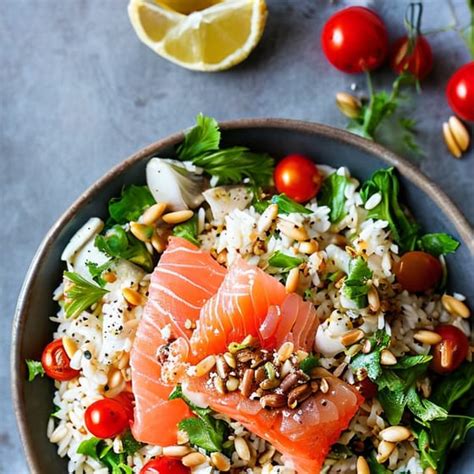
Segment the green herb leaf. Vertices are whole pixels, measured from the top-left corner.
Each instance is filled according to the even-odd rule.
[[[64,308],[65,308],[66,318],[75,317],[92,306],[94,304],[100,300],[108,291],[91,283],[78,274],[73,272],[64,272],[64,277],[72,283],[65,291],[66,302]]]
[[[133,456],[136,452],[144,446],[144,444],[136,440],[133,436],[130,430],[128,430],[121,436],[123,447],[124,453],[127,455]]]
[[[102,440],[98,438],[93,437],[82,442],[77,449],[77,454],[82,454],[86,456],[89,456],[95,460],[100,461],[98,450],[99,444],[102,443]]]
[[[99,266],[96,262],[86,262],[86,265],[92,278],[100,287],[104,287],[107,283],[102,277],[102,274],[110,268],[114,261],[114,259],[112,259]]]
[[[181,224],[174,226],[173,231],[173,235],[187,239],[189,241],[195,245],[199,247],[200,243],[198,239],[198,216],[196,212],[193,217],[187,221]]]
[[[205,153],[219,149],[220,138],[221,136],[217,121],[214,118],[205,116],[201,113],[196,116],[196,125],[189,130],[185,134],[184,142],[180,146],[177,151],[179,158],[183,160],[191,160],[196,157]]]
[[[381,352],[383,349],[387,348],[390,343],[391,338],[384,330],[377,330],[373,336],[370,339],[372,350],[369,354],[358,354],[352,359],[351,368],[355,370],[363,368],[363,369],[367,370],[368,376],[371,380],[375,381],[382,374],[382,370],[380,362]]]
[[[420,249],[433,255],[437,257],[440,255],[445,254],[454,253],[457,249],[459,247],[460,243],[451,236],[445,233],[433,233],[429,234],[425,234],[418,239],[417,244]]]
[[[144,243],[135,238],[131,233],[127,232],[119,225],[115,225],[107,231],[105,235],[98,235],[95,240],[95,245],[97,248],[111,257],[122,258],[143,267],[147,271],[151,271],[154,265],[152,256],[148,251]]]
[[[34,380],[37,376],[44,377],[45,372],[41,362],[27,359],[28,360],[25,360],[27,366],[28,372],[28,381],[30,382]]]
[[[385,416],[386,416],[390,424],[394,425],[398,425],[402,418],[407,402],[406,395],[401,387],[395,390],[391,390],[387,389],[379,390],[377,397],[383,408]]]
[[[426,364],[432,360],[432,355],[416,355],[414,356],[404,356],[398,360],[397,364],[390,367],[393,369],[406,369],[414,367],[421,364]]]
[[[407,392],[407,405],[411,412],[418,418],[423,421],[431,421],[437,419],[446,419],[448,414],[446,410],[427,399],[422,399],[418,394],[414,385],[411,385]]]
[[[311,354],[301,361],[300,365],[300,369],[304,372],[309,375],[313,369],[319,365],[319,357],[313,354]]]
[[[283,193],[278,195],[274,195],[271,200],[271,203],[278,205],[278,210],[280,214],[300,213],[303,214],[310,214],[313,212],[301,204],[293,200],[284,194]]]
[[[392,471],[391,471],[377,461],[376,458],[375,452],[371,452],[371,453],[367,460],[369,465],[370,471],[371,474],[392,474]]]
[[[367,306],[367,295],[370,288],[368,281],[372,276],[372,272],[365,261],[362,257],[359,257],[351,261],[348,278],[344,281],[343,290],[345,296],[355,302],[359,308],[363,308]]]
[[[280,268],[282,272],[287,272],[293,268],[297,267],[302,264],[304,260],[301,258],[294,257],[283,253],[279,251],[275,251],[271,256],[268,261],[269,265],[273,267]]]
[[[332,223],[337,223],[346,215],[344,207],[346,200],[344,192],[349,181],[346,176],[342,176],[334,172],[324,180],[318,200],[318,204],[328,206],[330,210],[329,218]]]
[[[193,403],[183,394],[181,385],[178,384],[174,389],[169,396],[169,400],[182,399],[191,409],[195,413],[202,418],[207,416],[211,414],[212,410],[209,408],[203,408],[199,407]]]
[[[123,188],[120,198],[112,198],[109,202],[108,208],[111,219],[114,222],[118,224],[125,224],[131,221],[136,221],[147,208],[155,204],[155,200],[147,186],[138,186],[133,184]]]
[[[393,168],[377,170],[362,186],[360,193],[364,203],[375,193],[380,193],[382,198],[379,204],[368,212],[368,217],[387,221],[394,241],[400,246],[402,252],[409,251],[414,249],[418,237],[419,227],[412,218],[406,215],[399,202],[399,182],[397,177],[395,176]]]

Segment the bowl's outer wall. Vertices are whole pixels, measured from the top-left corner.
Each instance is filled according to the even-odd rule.
[[[106,217],[107,203],[110,198],[119,194],[123,185],[133,183],[144,183],[146,162],[151,155],[172,156],[173,148],[168,141],[168,146],[152,153],[142,153],[142,157],[92,193],[86,203],[76,209],[73,215],[63,226],[52,231],[53,239],[39,253],[27,280],[19,302],[19,324],[16,329],[17,346],[13,350],[13,366],[14,399],[17,395],[17,413],[28,459],[32,472],[47,473],[66,473],[66,461],[57,456],[55,446],[49,443],[45,433],[49,416],[53,409],[53,385],[47,378],[27,384],[24,358],[38,359],[44,347],[51,339],[54,326],[47,318],[56,313],[56,305],[51,299],[52,293],[60,281],[63,268],[60,263],[60,254],[73,234],[90,216]],[[259,128],[241,128],[226,130],[222,134],[225,145],[245,145],[255,150],[268,152],[276,157],[295,152],[306,154],[316,161],[336,167],[347,166],[355,177],[361,180],[365,179],[376,169],[388,166],[387,162],[378,156],[356,146],[323,134],[311,133],[301,130],[268,127]],[[458,233],[445,213],[432,200],[428,195],[402,176],[403,201],[408,204],[425,231],[445,231],[459,238]],[[453,255],[448,257],[448,264],[451,270],[449,286],[474,301],[473,276],[474,271],[473,258],[466,244]],[[464,473],[473,472],[473,440],[471,436],[469,445],[451,466],[450,473]],[[180,139],[178,134],[173,142]]]

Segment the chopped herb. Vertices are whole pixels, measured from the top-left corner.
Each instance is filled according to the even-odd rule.
[[[252,191],[253,195],[253,198],[251,204],[258,213],[261,214],[264,212],[271,203],[271,201],[269,200],[261,199],[262,192],[261,188],[257,187],[253,187]]]
[[[64,277],[70,281],[71,285],[66,285],[65,295],[66,301],[64,308],[65,309],[66,317],[75,317],[92,306],[94,304],[100,300],[108,291],[88,281],[78,274],[73,272],[64,272]]]
[[[365,261],[362,257],[359,257],[351,261],[348,276],[343,285],[343,291],[346,297],[355,302],[358,308],[363,308],[367,306],[367,295],[370,288],[368,281],[372,276],[372,272]]]
[[[422,364],[426,364],[432,360],[432,355],[416,355],[414,356],[404,356],[397,361],[397,364],[392,366],[391,368],[396,369],[400,368],[405,369],[413,367]]]
[[[121,437],[124,452],[128,455],[132,456],[140,449],[144,446],[144,444],[138,441],[133,437],[132,433],[128,429]]]
[[[300,213],[303,214],[310,214],[313,212],[301,204],[293,200],[284,194],[283,193],[278,195],[274,195],[271,200],[271,203],[278,205],[278,210],[280,214]]]
[[[461,244],[451,236],[445,233],[432,233],[430,234],[426,234],[422,236],[418,239],[417,244],[418,248],[435,256],[443,255],[455,252],[459,246]]]
[[[173,228],[173,235],[181,237],[186,239],[195,245],[200,246],[199,240],[197,239],[198,235],[198,216],[196,212],[192,218],[185,222],[181,224],[177,225]]]
[[[120,198],[112,198],[109,202],[108,208],[111,219],[110,218],[110,223],[125,224],[131,221],[136,221],[147,208],[155,204],[155,200],[147,186],[139,186],[131,184],[133,185],[123,187]]]
[[[61,409],[59,406],[54,405],[54,410],[51,414],[50,416],[52,417],[59,418],[59,413]]]
[[[311,354],[301,361],[300,365],[300,369],[307,374],[310,374],[313,369],[319,365],[319,359],[316,355]]]
[[[369,354],[358,354],[352,359],[351,368],[355,370],[359,369],[363,369],[367,370],[368,377],[374,381],[382,374],[382,368],[380,363],[381,353],[383,349],[387,348],[390,343],[390,336],[384,331],[378,330],[370,339],[372,350]]]
[[[218,150],[221,136],[218,124],[214,118],[205,116],[201,113],[199,113],[196,118],[196,125],[187,131],[183,142],[178,148],[177,153],[180,159],[185,160],[191,160],[198,156],[208,152]]]
[[[27,366],[28,372],[28,381],[30,382],[34,380],[37,376],[44,377],[45,372],[41,362],[27,359],[28,360],[25,360]]]
[[[301,258],[294,257],[283,253],[279,251],[275,251],[270,257],[268,261],[269,265],[273,267],[280,268],[282,272],[287,272],[293,268],[297,267],[302,264],[304,260]]]
[[[86,265],[92,278],[100,287],[104,287],[107,283],[102,277],[102,274],[110,268],[114,261],[114,259],[112,259],[99,266],[96,262],[86,262]]]
[[[318,200],[318,204],[328,206],[330,210],[329,218],[332,223],[338,223],[345,215],[344,205],[346,200],[345,195],[345,191],[346,187],[349,182],[348,178],[346,176],[342,176],[334,172],[324,180]]]

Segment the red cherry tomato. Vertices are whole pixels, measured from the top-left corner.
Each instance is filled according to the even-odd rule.
[[[404,254],[394,267],[394,270],[397,280],[406,291],[413,292],[422,292],[435,287],[442,277],[442,266],[438,259],[425,252],[419,251],[412,251]]]
[[[90,433],[99,438],[110,438],[120,434],[129,427],[129,413],[122,403],[114,399],[110,399],[104,398],[93,403],[88,407],[84,415],[86,426]]]
[[[451,77],[447,85],[446,94],[449,105],[455,113],[465,120],[470,121],[474,121],[474,60],[458,69]]]
[[[405,36],[406,37],[399,38],[393,45],[391,59],[391,67],[396,73],[401,74],[407,71],[414,75],[417,79],[422,80],[431,72],[433,64],[433,56],[431,46],[424,36],[417,36],[417,37],[410,51],[410,45],[409,38]]]
[[[450,325],[440,325],[435,330],[443,339],[437,344],[433,346],[432,351],[433,358],[431,366],[434,371],[440,374],[444,374],[449,373],[457,369],[466,358],[469,350],[469,342],[467,337],[461,330],[454,326]]]
[[[373,382],[367,377],[363,379],[362,380],[356,381],[354,385],[355,387],[365,399],[370,399],[374,398],[377,394],[378,390],[377,385]]]
[[[322,44],[323,50],[329,62],[338,69],[347,73],[358,73],[375,69],[383,63],[388,53],[389,47],[387,30],[385,24],[377,14],[368,8],[360,7],[349,7],[338,12],[331,16],[324,26],[322,34]]]
[[[140,474],[188,474],[191,472],[190,468],[183,465],[179,459],[162,456],[156,459],[150,461],[141,469]]]
[[[112,399],[117,401],[125,408],[129,422],[133,424],[134,418],[134,403],[135,399],[133,393],[127,391],[123,391]]]
[[[48,344],[44,349],[41,360],[44,370],[47,375],[55,380],[62,381],[67,381],[79,376],[79,371],[71,368],[70,365],[70,359],[65,350],[61,339],[57,339]]]
[[[277,190],[281,193],[285,193],[289,197],[298,202],[303,203],[313,198],[318,193],[322,183],[322,177],[316,165],[308,158],[302,155],[295,154],[289,155],[281,160],[277,165],[274,172],[274,179]]]

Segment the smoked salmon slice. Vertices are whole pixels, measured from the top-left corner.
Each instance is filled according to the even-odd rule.
[[[318,474],[331,447],[339,438],[342,431],[346,429],[359,407],[363,402],[363,398],[354,388],[335,377],[330,376],[326,377],[329,386],[328,393],[316,392],[294,409],[284,408],[263,409],[258,401],[243,397],[240,393],[234,392],[223,395],[218,393],[205,377],[187,379],[182,386],[187,393],[196,393],[202,401],[215,411],[226,415],[239,422],[251,432],[271,443],[283,456],[283,460],[287,466],[295,469],[298,474]]]
[[[164,446],[176,444],[177,423],[192,414],[187,406],[182,400],[168,401],[168,397],[173,388],[161,382],[162,368],[157,356],[159,348],[171,343],[180,354],[187,353],[187,342],[192,332],[187,320],[193,322],[199,318],[201,308],[210,297],[215,294],[223,281],[226,270],[217,263],[208,252],[202,251],[185,239],[172,237],[151,278],[148,300],[134,342],[131,353],[132,387],[135,398],[135,419],[132,429],[134,437],[142,442]]]

